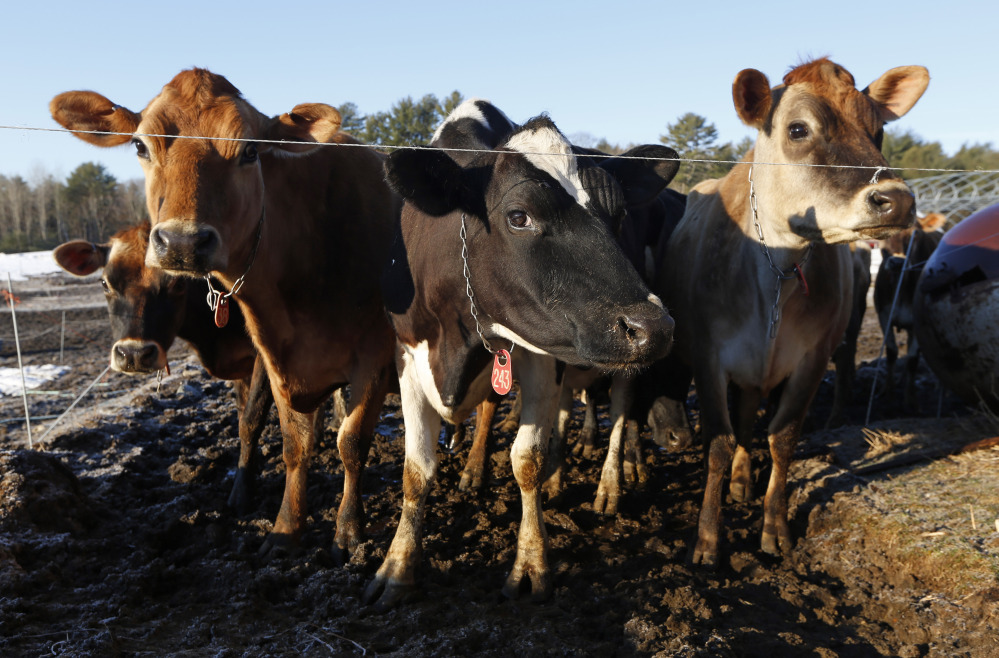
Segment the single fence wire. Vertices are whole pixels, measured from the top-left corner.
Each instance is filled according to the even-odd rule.
[[[869,170],[873,172],[889,169],[895,171],[960,173],[965,172],[999,174],[999,170],[980,170],[933,168],[891,167],[876,165],[846,165],[803,163],[729,160],[686,158],[663,158],[602,154],[576,153],[520,152],[526,155],[558,156],[580,158],[607,158],[644,160],[677,161],[682,163],[735,164],[749,164],[755,166],[771,166],[840,169],[850,169]],[[168,139],[185,139],[266,144],[287,145],[301,148],[304,143],[300,141],[194,135],[177,135],[154,133],[133,133],[93,130],[76,130],[64,128],[45,128],[33,126],[20,126],[0,125],[0,130],[7,130],[87,134],[107,136],[145,137]],[[316,147],[350,148],[365,148],[375,150],[397,150],[404,149],[437,151],[459,153],[491,153],[493,149],[475,149],[444,147],[413,144],[399,145],[333,142],[311,142]]]

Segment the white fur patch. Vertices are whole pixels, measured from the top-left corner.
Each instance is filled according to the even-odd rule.
[[[499,324],[493,323],[490,328],[496,335],[511,341],[517,345],[525,348],[530,351],[538,354],[551,356],[549,353],[525,340],[507,327]]]
[[[589,201],[588,195],[582,184],[578,174],[577,161],[567,140],[556,130],[547,127],[535,130],[526,130],[514,135],[506,145],[513,150],[522,153],[531,164],[552,176],[581,205],[585,206]]]
[[[478,101],[492,104],[488,100],[479,98],[472,98],[463,102],[451,112],[448,116],[438,127],[435,132],[431,141],[431,144],[437,143],[445,127],[451,123],[463,119],[470,119],[484,126],[488,126],[488,122],[485,116],[477,105]]]

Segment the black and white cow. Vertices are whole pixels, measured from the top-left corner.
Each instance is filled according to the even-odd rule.
[[[656,174],[650,180],[644,170],[617,177],[628,182],[624,189],[607,182],[606,170],[630,166],[630,160],[612,158],[609,154],[572,145],[573,152],[582,157],[577,162],[582,183],[606,211],[605,218],[616,240],[637,271],[650,280],[654,257],[653,251],[665,226],[671,232],[682,216],[685,198],[674,191],[663,189],[671,177],[663,178]],[[611,398],[612,431],[595,502],[597,511],[616,514],[623,464],[625,477],[632,476],[641,465],[637,435],[634,373],[614,374]],[[490,101],[474,98],[459,105],[435,132],[431,146],[439,146],[461,165],[468,165],[481,149],[492,149],[519,127]],[[592,369],[581,370],[570,367],[560,400],[558,419],[549,449],[547,490],[550,496],[557,495],[561,489],[567,431],[574,390],[583,390],[607,379],[604,372]],[[462,489],[482,485],[490,426],[497,404],[496,398],[491,396],[478,407],[476,434],[462,477]],[[587,459],[592,448],[595,422],[581,440]],[[678,158],[673,150],[652,146],[661,157]],[[635,440],[624,446],[623,438],[630,421]],[[623,204],[617,200],[617,194],[623,194]],[[588,408],[588,419],[594,416]]]
[[[377,574],[365,592],[364,600],[388,607],[415,585],[415,570],[420,550],[425,503],[437,469],[436,444],[442,418],[459,423],[487,396],[493,364],[504,361],[489,350],[507,349],[524,398],[522,422],[511,450],[511,466],[522,493],[523,513],[515,562],[503,592],[515,597],[527,578],[534,598],[548,596],[551,585],[540,493],[549,433],[557,406],[564,363],[616,371],[645,365],[663,356],[671,346],[673,321],[625,258],[607,226],[607,211],[591,192],[598,185],[617,186],[605,172],[602,182],[586,187],[570,144],[547,117],[541,116],[517,129],[494,150],[478,154],[464,167],[442,151],[403,149],[392,153],[386,164],[387,179],[406,201],[384,284],[386,305],[398,337],[397,358],[406,435],[402,513],[396,535]],[[621,168],[624,189],[652,171],[659,187],[675,173],[677,162],[641,159]],[[656,157],[648,147],[642,152],[646,158]]]

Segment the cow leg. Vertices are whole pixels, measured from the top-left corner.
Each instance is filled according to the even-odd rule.
[[[321,408],[309,413],[301,413],[292,409],[288,400],[283,396],[275,396],[283,437],[283,454],[286,471],[286,479],[282,503],[272,530],[259,551],[261,555],[267,555],[277,550],[297,543],[304,527],[306,512],[306,478],[314,447],[318,418]]]
[[[734,502],[744,502],[750,500],[752,493],[751,460],[750,454],[753,430],[763,393],[755,389],[741,389],[737,388],[735,392],[735,409],[736,413],[735,433],[737,445],[732,464],[730,487],[730,494]]]
[[[649,472],[644,460],[641,438],[641,424],[638,419],[629,416],[626,427],[623,469],[625,481],[634,484],[641,484],[647,482],[649,478]]]
[[[374,432],[389,386],[389,373],[387,367],[383,367],[373,376],[367,377],[363,388],[353,385],[348,413],[338,431],[337,444],[344,470],[344,489],[338,512],[333,551],[338,560],[345,561],[348,554],[353,552],[363,539],[364,517],[361,489],[361,480]]]
[[[788,524],[787,479],[789,467],[809,405],[820,383],[828,361],[827,354],[813,354],[792,373],[785,386],[775,415],[769,426],[769,444],[773,465],[764,502],[764,520],[760,546],[764,552],[774,555],[791,552],[792,540]]]
[[[839,345],[834,353],[835,371],[834,397],[830,414],[825,425],[826,429],[838,427],[844,423],[844,409],[852,400],[855,375],[856,335],[852,338],[848,335],[843,343]]]
[[[579,436],[573,449],[573,455],[581,456],[585,459],[591,459],[598,431],[597,420],[597,395],[591,387],[582,390],[581,399],[584,406],[584,422]]]
[[[898,357],[898,346],[893,328],[889,328],[885,335],[885,351],[886,371],[884,389],[885,397],[890,401],[894,401],[895,384],[894,373],[894,367]]]
[[[403,469],[403,503],[398,527],[381,566],[364,591],[362,599],[366,604],[375,603],[380,610],[392,607],[415,589],[415,569],[421,553],[426,500],[433,485],[438,463],[436,448],[442,420],[421,388],[416,368],[408,357],[403,357],[400,378],[400,388],[405,430],[405,457]]]
[[[698,372],[696,382],[701,408],[701,419],[702,435],[707,454],[707,468],[704,497],[699,515],[697,537],[691,557],[692,563],[711,568],[717,567],[719,538],[721,522],[722,489],[724,477],[732,461],[736,446],[736,442],[727,406],[725,381],[713,372],[706,376]]]
[[[563,491],[563,479],[565,467],[565,453],[568,437],[568,430],[571,418],[573,403],[573,390],[567,386],[563,386],[560,394],[558,411],[553,436],[549,439],[547,466],[547,478],[544,483],[543,489],[549,501],[554,499]]]
[[[522,354],[519,361],[521,390],[524,398],[522,420],[517,436],[511,448],[511,461],[514,475],[521,489],[522,503],[522,516],[515,562],[503,588],[503,594],[516,599],[526,578],[530,581],[532,598],[538,600],[549,597],[552,585],[547,556],[548,540],[543,520],[540,485],[544,479],[547,445],[557,410],[561,385],[561,379],[555,359],[532,354]]]
[[[594,504],[594,512],[610,515],[616,514],[621,492],[621,474],[622,468],[621,457],[623,437],[626,429],[627,419],[634,396],[631,378],[615,375],[611,387],[611,403],[610,407],[612,426],[608,447]]]
[[[486,399],[477,408],[475,432],[472,445],[459,484],[459,490],[480,489],[484,484],[485,465],[489,450],[492,434],[492,426],[499,403],[499,397],[494,393],[490,393]]]
[[[250,509],[252,498],[252,492],[257,471],[256,456],[259,439],[265,427],[267,418],[273,403],[273,396],[263,359],[258,356],[255,362],[252,377],[237,381],[237,393],[239,400],[239,415],[238,430],[240,441],[240,454],[233,486],[227,504],[239,514],[246,514]]]
[[[903,396],[903,402],[906,410],[915,410],[916,395],[915,384],[918,371],[919,355],[920,357],[919,347],[915,331],[907,330],[907,353],[905,367],[905,384]]]
[[[523,401],[523,396],[519,386],[515,384],[517,391],[509,410],[506,416],[500,424],[497,430],[503,433],[515,433],[520,423],[521,412]]]

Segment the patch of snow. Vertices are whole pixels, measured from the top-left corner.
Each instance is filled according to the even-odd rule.
[[[24,383],[28,389],[34,389],[67,373],[71,368],[67,366],[47,365],[29,365],[24,367]],[[0,396],[9,395],[21,395],[23,391],[21,374],[19,369],[15,367],[0,367]]]
[[[61,269],[52,256],[52,250],[44,251],[17,253],[12,254],[0,253],[0,277],[4,283],[9,272],[12,280],[25,280],[30,276],[34,276],[61,272]]]

